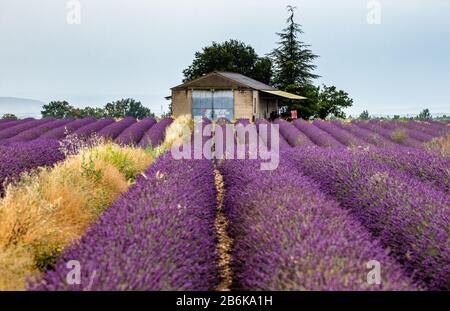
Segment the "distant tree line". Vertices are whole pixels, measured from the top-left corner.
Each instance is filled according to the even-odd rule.
[[[260,57],[251,46],[236,40],[231,40],[221,43],[213,42],[211,46],[206,47],[195,53],[195,57],[191,65],[183,71],[185,82],[193,80],[213,71],[224,71],[237,72],[285,91],[293,93],[308,98],[300,102],[288,100],[282,100],[280,104],[282,114],[287,117],[291,115],[291,111],[296,110],[298,116],[305,119],[334,117],[345,118],[344,108],[351,107],[353,102],[348,93],[338,89],[334,86],[316,86],[313,81],[321,76],[314,73],[316,66],[313,61],[319,57],[311,51],[310,46],[300,40],[300,36],[303,32],[301,26],[295,22],[295,7],[288,6],[288,12],[287,27],[277,34],[280,39],[276,48],[266,56]]]
[[[4,114],[1,119],[6,119],[17,120],[18,118],[17,116],[13,114],[7,113],[8,114]]]
[[[398,115],[394,115],[392,118],[389,116],[383,117],[379,117],[371,116],[367,110],[363,111],[357,118],[357,119],[364,120],[381,120],[385,119],[390,120],[417,120],[421,121],[434,120],[450,120],[450,116],[445,115],[438,117],[433,117],[431,114],[429,109],[424,109],[415,117],[407,117]],[[352,118],[351,115],[350,118]]]
[[[108,117],[115,118],[134,117],[138,119],[142,119],[148,116],[154,116],[150,109],[142,105],[142,103],[131,98],[123,99],[106,104],[103,108],[94,107],[76,108],[71,105],[66,101],[53,101],[48,104],[43,106],[41,113],[43,117],[51,117],[60,119],[63,118],[75,118],[94,117],[99,119]]]

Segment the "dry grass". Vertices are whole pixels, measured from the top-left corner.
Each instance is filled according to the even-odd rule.
[[[392,132],[391,137],[393,141],[399,144],[403,143],[407,138],[407,134],[405,130],[401,128],[397,128]]]
[[[151,164],[154,158],[142,150],[129,147],[124,148],[110,143],[94,147],[82,149],[78,155],[71,156],[52,168],[42,169],[30,175],[23,176],[21,183],[9,186],[6,191],[5,196],[0,202],[0,290],[23,290],[26,285],[26,278],[38,273],[52,264],[59,253],[69,244],[77,240],[100,214],[106,208],[122,193],[126,191],[135,176]]]
[[[450,134],[447,135],[442,137],[440,137],[436,138],[425,144],[425,148],[430,152],[446,157],[450,157]]]
[[[182,143],[191,139],[191,137],[194,125],[194,121],[192,119],[189,115],[184,115],[175,119],[173,123],[167,128],[165,135],[165,139],[163,143],[155,149],[155,155],[158,156],[163,153],[170,149],[174,145],[181,145]]]

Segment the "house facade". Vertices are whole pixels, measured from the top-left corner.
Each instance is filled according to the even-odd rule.
[[[228,120],[243,119],[255,120],[261,118],[269,118],[272,112],[277,112],[280,98],[286,98],[292,100],[301,100],[306,98],[293,94],[280,91],[270,86],[240,74],[228,72],[213,72],[194,80],[172,88],[172,95],[166,99],[172,99],[172,106],[173,116],[190,115],[195,119],[205,117],[214,120],[221,118],[227,118]]]

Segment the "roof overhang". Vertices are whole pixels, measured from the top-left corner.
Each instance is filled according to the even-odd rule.
[[[294,94],[288,92],[277,90],[261,90],[261,92],[267,93],[273,95],[284,98],[294,100],[305,100],[308,98]]]

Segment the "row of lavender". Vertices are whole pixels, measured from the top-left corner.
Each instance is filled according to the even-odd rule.
[[[450,130],[448,124],[436,122],[429,123],[411,121],[407,122],[383,121],[371,121],[367,122],[359,121],[348,122],[334,121],[328,122],[317,120],[312,123],[301,120],[297,120],[292,123],[277,119],[274,123],[279,124],[281,133],[280,142],[280,147],[306,145],[313,144],[323,147],[339,148],[372,145],[380,147],[392,147],[399,145],[415,148],[420,148],[423,143],[431,140],[436,137],[448,134]],[[66,134],[71,133],[80,136],[88,136],[95,132],[100,136],[114,140],[119,143],[128,144],[133,143],[142,146],[150,144],[157,145],[161,133],[172,119],[163,119],[161,123],[155,125],[156,121],[152,118],[147,118],[139,122],[130,117],[117,122],[111,119],[96,120],[92,118],[88,118],[77,120],[57,120],[48,118],[40,120],[26,119],[19,121],[8,120],[0,124],[0,144],[31,141],[40,138],[62,139]],[[269,122],[262,120],[257,120],[256,125],[266,124]],[[238,120],[238,124],[249,124],[244,120]],[[152,130],[153,125],[157,127]]]
[[[118,121],[109,118],[98,120],[91,118],[77,119],[79,120],[67,119],[59,120],[51,118],[46,118],[38,120],[32,119],[27,119],[0,123],[0,145],[7,145],[33,141],[39,139],[50,139],[61,140],[69,134],[79,137],[88,137],[95,133],[100,137],[114,141],[121,144],[133,144],[142,146],[151,145],[156,146],[162,142],[165,129],[173,120],[172,118],[164,118],[158,124],[154,118],[149,117],[139,121],[132,117],[128,117]]]
[[[79,139],[83,139],[95,134],[100,137],[113,140],[122,145],[137,144],[145,149],[148,145],[157,146],[164,140],[165,130],[173,122],[172,118],[162,119],[158,124],[154,118],[147,118],[138,122],[133,118],[126,118],[116,122],[111,119],[98,120],[90,118],[75,120],[63,120],[45,119],[39,120],[29,119],[5,122],[0,123],[0,196],[2,196],[6,182],[18,179],[21,174],[42,166],[49,166],[65,158],[65,154],[61,150],[60,141],[70,134]]]
[[[447,276],[449,271],[448,228],[448,175],[440,174],[442,168],[448,168],[447,160],[436,158],[416,158],[427,153],[414,149],[405,155],[403,149],[385,154],[383,148],[377,151],[316,148],[312,145],[297,149],[283,148],[281,165],[277,170],[270,172],[259,171],[258,161],[225,161],[219,166],[225,181],[224,209],[230,220],[230,234],[234,239],[233,257],[234,289],[255,290],[409,290],[418,288],[409,277],[428,289],[449,289]],[[218,281],[212,224],[216,197],[211,178],[213,169],[211,161],[173,161],[168,153],[139,180],[138,184],[106,213],[100,222],[91,229],[81,243],[65,253],[54,271],[48,272],[42,281],[31,285],[32,290],[81,289],[85,286],[70,286],[66,283],[67,261],[80,258],[83,269],[83,285],[93,281],[89,289],[150,290],[173,289],[184,290],[213,289]],[[367,268],[373,260],[379,262],[383,271],[381,286],[367,282]],[[186,251],[185,242],[190,252],[187,257],[190,266],[184,266],[178,254]],[[424,170],[419,167],[428,160],[430,167]],[[418,190],[424,197],[415,196]]]
[[[218,257],[216,253],[214,219],[215,221],[216,195],[213,162],[206,160],[173,160],[168,153],[162,157],[140,177],[135,185],[130,190],[102,215],[100,219],[85,235],[78,244],[66,250],[62,255],[53,270],[49,271],[40,279],[30,285],[30,289],[37,290],[213,290],[220,282],[216,264]],[[81,285],[67,283],[67,263],[76,260],[80,263],[81,273]]]
[[[424,123],[412,121],[408,122],[401,122],[371,121],[367,122],[361,121],[346,122],[317,120],[311,123],[303,120],[296,120],[291,123],[280,119],[273,122],[280,126],[280,133],[288,142],[293,147],[313,144],[321,147],[336,148],[376,146],[386,148],[401,146],[420,149],[424,143],[430,141],[434,138],[450,134],[450,127],[443,123]]]
[[[368,229],[403,267],[405,271],[424,287],[434,290],[450,290],[450,256],[450,213],[449,176],[450,159],[435,157],[416,149],[407,151],[402,149],[342,150],[313,147],[309,148],[299,147],[286,151],[283,155],[283,159],[296,169],[299,174],[304,174],[313,179],[324,193],[335,199],[356,219]]]
[[[230,160],[223,163],[220,167],[225,183],[224,209],[230,221],[229,233],[234,240],[233,257],[234,289],[243,290],[413,290],[417,287],[404,274],[401,268],[376,241],[372,239],[368,231],[343,210],[338,203],[321,193],[316,184],[306,177],[297,173],[295,167],[285,163],[276,170],[271,172],[259,170],[257,161],[242,161]],[[368,281],[368,267],[374,259],[380,262],[383,270],[381,285]]]
[[[225,187],[224,209],[230,221],[229,233],[234,240],[232,269],[234,276],[233,289],[250,290],[413,290],[418,288],[377,241],[372,239],[369,232],[340,207],[338,203],[323,194],[312,180],[298,173],[294,162],[286,161],[276,171],[266,172],[258,170],[258,161],[247,160],[243,161],[231,160],[222,162],[219,168],[224,177]],[[77,244],[65,251],[58,261],[55,268],[29,285],[32,290],[211,290],[219,283],[214,223],[217,193],[214,185],[213,162],[206,160],[191,160],[175,161],[167,154],[161,158],[139,178],[137,184],[111,207]],[[383,277],[381,284],[371,284],[367,278],[367,265],[375,259],[382,265]],[[68,284],[67,279],[68,272],[67,263],[77,259],[81,269],[81,284]]]

